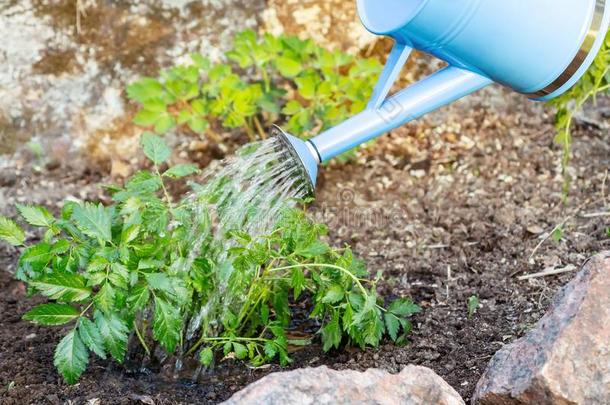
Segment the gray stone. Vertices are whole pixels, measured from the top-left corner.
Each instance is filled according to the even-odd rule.
[[[424,367],[409,365],[398,374],[393,374],[377,369],[369,369],[365,373],[351,370],[337,371],[324,367],[299,369],[287,372],[273,373],[252,384],[235,394],[223,404],[233,405],[258,404],[256,405],[293,404],[303,405],[310,404],[431,404],[450,405],[465,404],[456,391],[430,369]]]
[[[472,402],[491,405],[506,404],[610,404],[610,252],[604,252],[589,260],[575,278],[558,293],[548,312],[526,336],[505,347],[495,354],[477,386]]]

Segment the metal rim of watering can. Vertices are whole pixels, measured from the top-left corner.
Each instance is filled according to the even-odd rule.
[[[288,138],[285,132],[278,125],[273,125],[271,129],[271,136],[276,137],[279,139],[285,149],[295,161],[298,165],[300,173],[299,173],[301,178],[305,179],[306,184],[308,189],[307,192],[307,197],[313,197],[315,194],[315,187],[306,169],[301,157],[292,144]]]
[[[603,22],[603,18],[605,10],[606,0],[596,0],[596,5],[591,25],[583,42],[575,57],[568,66],[556,80],[543,89],[533,93],[526,93],[527,96],[533,98],[539,98],[547,96],[558,90],[572,78],[581,67],[592,50],[596,40],[600,33]],[[600,34],[605,35],[605,33]]]

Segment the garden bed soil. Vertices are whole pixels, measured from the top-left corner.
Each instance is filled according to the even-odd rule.
[[[329,240],[335,245],[351,244],[355,252],[366,261],[372,274],[384,271],[378,290],[386,297],[411,296],[424,310],[413,319],[414,328],[408,345],[400,348],[386,342],[378,349],[361,350],[346,348],[325,354],[317,344],[291,354],[294,361],[289,368],[325,365],[337,369],[363,369],[375,367],[397,372],[408,363],[431,367],[468,400],[489,359],[499,348],[523,335],[543,314],[554,293],[572,277],[573,273],[521,281],[518,276],[551,267],[580,266],[585,258],[610,247],[606,230],[610,225],[608,217],[582,216],[608,209],[606,174],[610,163],[610,136],[594,126],[580,126],[576,137],[571,172],[574,179],[567,203],[562,205],[560,151],[553,143],[552,116],[543,108],[495,88],[480,98],[461,103],[417,124],[400,129],[373,144],[358,156],[359,161],[322,168],[317,202],[310,212],[330,227]],[[258,370],[229,359],[194,383],[186,379],[172,380],[147,370],[94,360],[76,386],[69,386],[60,379],[52,364],[53,351],[63,329],[38,327],[19,318],[41,299],[28,300],[23,284],[13,280],[10,273],[19,252],[1,246],[0,257],[0,402],[4,404],[43,403],[143,403],[147,404],[214,403],[224,400],[247,384],[281,368],[275,364]],[[65,169],[42,173],[24,172],[0,174],[1,195],[53,204],[68,195],[99,199],[95,184],[105,179],[86,173],[78,178],[68,176]],[[536,248],[550,230],[565,220],[561,242],[549,239]],[[469,296],[478,295],[482,306],[469,318],[466,303]],[[478,101],[513,97],[500,108]]]

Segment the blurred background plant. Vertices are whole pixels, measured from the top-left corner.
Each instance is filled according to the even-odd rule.
[[[127,87],[128,97],[141,105],[133,123],[162,135],[177,126],[185,127],[197,135],[220,142],[219,131],[244,128],[250,140],[267,138],[267,128],[276,123],[283,123],[286,130],[302,138],[308,138],[339,123],[365,108],[382,67],[381,63],[375,58],[358,59],[338,50],[330,51],[310,41],[291,36],[256,35],[253,30],[247,30],[235,36],[233,47],[227,54],[229,62],[213,64],[210,60],[198,54],[191,54],[191,64],[177,65],[161,72],[158,78],[143,77]]]
[[[564,178],[564,191],[563,189],[564,200],[567,198],[571,180],[568,169],[571,154],[570,150],[573,140],[574,121],[577,114],[581,112],[584,105],[589,101],[596,102],[596,96],[610,90],[610,30],[606,36],[604,43],[593,64],[582,78],[572,89],[550,102],[553,105],[557,108],[556,125],[557,134],[554,141],[563,147],[562,164],[562,170]]]

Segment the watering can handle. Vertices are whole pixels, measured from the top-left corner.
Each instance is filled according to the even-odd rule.
[[[387,97],[392,85],[398,76],[412,49],[404,44],[396,43],[381,74],[379,81],[373,92],[372,97],[366,109],[351,118],[311,139],[307,143],[315,153],[318,162],[325,162],[336,156],[376,137],[438,108],[491,84],[492,80],[477,73],[450,65],[402,90],[390,97]]]
[[[386,63],[380,76],[367,106],[367,109],[378,109],[384,102],[392,86],[398,77],[401,71],[413,49],[404,43],[396,42],[393,47],[389,55]]]

